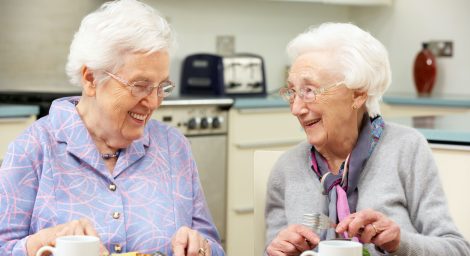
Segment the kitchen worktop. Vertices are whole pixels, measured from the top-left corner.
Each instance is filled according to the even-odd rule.
[[[36,115],[39,113],[39,107],[36,105],[16,105],[4,104],[0,104],[0,118],[21,117],[26,117]]]
[[[407,105],[441,107],[470,108],[470,95],[462,95],[436,94],[426,97],[421,97],[413,93],[392,93],[383,95],[383,102],[392,105]],[[283,100],[278,95],[250,98],[236,98],[233,108],[239,109],[250,108],[279,108],[288,107],[288,103]]]
[[[431,116],[409,117],[385,119],[386,122],[392,122],[415,128],[425,136],[430,143],[445,144],[470,146],[470,114],[458,114],[442,116]]]
[[[275,95],[277,96],[258,97],[242,98],[237,98],[236,97],[234,105],[231,107],[237,109],[256,108],[288,108],[289,104],[285,101],[279,96]]]
[[[470,95],[463,95],[441,94],[433,94],[429,96],[423,97],[419,96],[414,93],[388,93],[383,96],[383,102],[387,104],[394,105],[411,105],[422,106],[443,107],[447,107],[470,108]]]

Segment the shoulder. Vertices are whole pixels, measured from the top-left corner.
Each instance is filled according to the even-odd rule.
[[[45,144],[49,144],[53,136],[50,125],[49,116],[45,116],[34,122],[17,137],[13,142],[18,145],[22,145],[26,148],[31,149],[35,147],[39,147]]]
[[[188,139],[177,129],[176,128],[159,121],[154,119],[150,119],[147,124],[147,132],[149,132],[151,136],[164,137],[168,139],[173,139],[185,141]]]
[[[311,147],[313,147],[306,141],[302,141],[302,142],[284,152],[280,157],[278,161],[279,164],[283,163],[296,162],[303,162],[308,160]]]
[[[311,145],[306,141],[304,141],[289,149],[282,154],[276,162],[271,172],[270,177],[271,182],[276,183],[282,183],[288,179],[301,177],[304,170],[308,170],[309,162],[309,157]]]
[[[164,123],[154,119],[150,119],[147,124],[146,129],[148,133],[150,138],[151,144],[155,145],[159,147],[166,147],[170,151],[174,152],[175,151],[183,151],[189,153],[190,149],[190,145],[188,139],[176,128]]]
[[[385,144],[392,146],[400,145],[400,148],[404,149],[407,148],[414,148],[418,146],[427,146],[427,140],[420,132],[413,128],[394,123],[386,122],[382,136],[381,141]]]
[[[409,173],[414,169],[416,164],[431,163],[433,158],[431,150],[425,137],[418,131],[416,129],[393,123],[386,123],[382,135],[376,148],[371,156],[371,163],[375,163],[383,168],[397,168],[400,173]]]

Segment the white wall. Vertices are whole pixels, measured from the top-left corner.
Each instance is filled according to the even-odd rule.
[[[284,49],[288,41],[311,25],[315,25],[327,21],[352,21],[369,31],[386,45],[389,50],[393,74],[393,82],[390,92],[415,92],[411,72],[414,58],[421,46],[421,42],[436,39],[454,40],[454,58],[438,58],[438,77],[435,91],[440,92],[470,95],[470,81],[468,59],[470,59],[470,40],[470,0],[411,0],[394,0],[392,6],[378,7],[350,7],[342,5],[329,5],[314,3],[269,2],[258,0],[143,0],[161,11],[168,18],[178,34],[179,47],[172,59],[171,75],[173,80],[179,81],[181,60],[187,55],[198,52],[216,53],[216,35],[235,35],[236,52],[248,52],[260,54],[265,59],[268,87],[268,91],[273,91],[283,85],[287,60]],[[34,0],[0,0],[0,90],[42,90],[61,91],[80,90],[80,88],[70,86],[65,75],[64,67],[70,43],[74,32],[78,27],[82,17],[99,6],[103,0]]]
[[[65,64],[74,31],[78,29],[79,24],[84,15],[97,8],[102,2],[94,0],[66,1],[62,0],[0,0],[0,90],[28,90],[77,91],[81,88],[70,86],[65,74]]]
[[[235,35],[236,52],[249,52],[261,55],[265,60],[268,90],[274,90],[283,85],[285,68],[287,61],[284,49],[288,41],[311,25],[315,25],[327,20],[347,21],[349,7],[318,4],[299,3],[266,2],[254,0],[247,1],[229,0],[143,0],[158,9],[164,16],[168,17],[178,36],[179,47],[172,59],[171,75],[173,80],[179,81],[181,61],[189,54],[203,52],[216,53],[216,35]],[[73,34],[78,28],[82,17],[100,5],[103,1],[83,0],[78,1],[68,0],[13,0],[0,2],[0,89],[21,90],[75,91],[81,88],[69,86],[64,69],[65,61]]]
[[[352,8],[350,17],[359,25],[368,30],[384,43],[389,51],[393,75],[393,83],[388,92],[403,92],[414,93],[415,91],[412,73],[414,59],[421,46],[421,42],[432,40],[452,40],[454,44],[454,56],[450,58],[437,58],[438,70],[437,79],[434,89],[436,93],[457,94],[469,98],[470,92],[470,0],[394,0],[392,7]]]
[[[148,0],[149,3],[158,9],[169,18],[178,35],[179,49],[176,53],[172,68],[172,76],[179,82],[180,67],[182,59],[189,54],[203,52],[216,53],[216,35],[235,35],[236,52],[247,52],[259,54],[264,57],[267,77],[268,91],[273,91],[284,85],[285,77],[285,68],[288,62],[285,52],[285,45],[296,35],[302,32],[311,25],[318,24],[327,20],[347,21],[349,11],[347,6],[340,6],[305,3],[293,3],[252,1],[228,1],[206,0],[192,1],[156,0],[152,1]]]

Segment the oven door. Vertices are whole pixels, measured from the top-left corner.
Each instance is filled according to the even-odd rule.
[[[226,227],[226,190],[227,192],[226,183],[227,167],[226,163],[227,137],[224,133],[223,135],[213,135],[191,136],[187,136],[191,144],[192,151],[197,165],[206,200],[215,224],[221,237],[222,243],[225,249]]]

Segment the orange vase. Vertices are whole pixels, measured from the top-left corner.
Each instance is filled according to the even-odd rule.
[[[429,96],[433,89],[435,83],[437,72],[436,59],[432,52],[428,48],[428,44],[423,42],[423,47],[421,51],[417,55],[414,64],[414,80],[417,91],[420,96]]]

